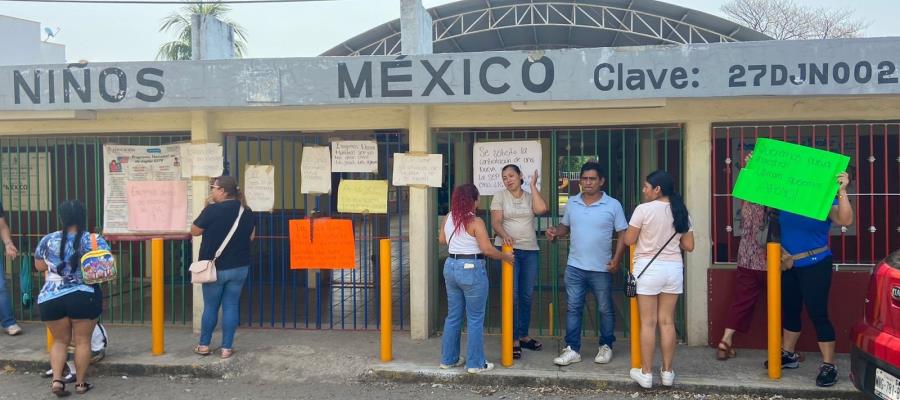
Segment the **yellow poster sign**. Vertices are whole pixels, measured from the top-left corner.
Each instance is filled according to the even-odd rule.
[[[387,214],[387,204],[388,184],[388,180],[341,180],[338,190],[338,212],[344,213],[383,214]]]

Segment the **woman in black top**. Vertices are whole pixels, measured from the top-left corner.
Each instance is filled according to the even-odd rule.
[[[222,335],[221,358],[230,358],[233,353],[233,338],[239,322],[239,302],[244,283],[249,273],[250,259],[250,243],[254,239],[256,221],[251,210],[244,205],[243,196],[234,177],[222,176],[213,180],[206,206],[191,227],[191,235],[202,236],[199,260],[215,260],[218,279],[214,282],[202,284],[204,307],[201,323],[201,332],[199,343],[194,349],[195,353],[203,355],[212,354],[209,345],[217,322],[219,309],[222,308]],[[218,258],[214,255],[224,241],[239,215],[242,207],[244,211],[233,235]]]

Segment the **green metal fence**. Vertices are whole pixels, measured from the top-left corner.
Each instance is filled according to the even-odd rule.
[[[472,148],[475,142],[539,140],[543,147],[542,193],[551,209],[547,215],[538,218],[537,223],[540,256],[538,278],[533,299],[531,332],[540,336],[561,336],[565,331],[566,295],[563,278],[568,252],[568,239],[551,243],[544,238],[543,233],[547,227],[557,225],[564,212],[568,197],[578,194],[578,175],[582,164],[587,161],[598,161],[606,171],[605,193],[621,201],[628,218],[641,200],[640,189],[645,175],[657,169],[667,169],[683,187],[683,131],[680,125],[665,126],[606,127],[571,129],[461,130],[438,131],[437,150],[445,156],[445,183],[437,192],[438,218],[447,214],[453,187],[473,180]],[[500,270],[498,262],[489,261],[489,272],[490,289],[485,326],[486,333],[499,333],[500,321]],[[617,276],[613,284],[617,331],[628,332],[628,304],[622,290],[622,276]],[[436,273],[435,280],[436,329],[440,331],[447,309],[445,291],[442,274]],[[585,336],[597,336],[599,332],[599,317],[595,302],[587,299],[583,327]],[[679,338],[684,339],[685,325],[684,301],[680,301],[677,311],[676,326]],[[482,196],[480,209],[490,231],[489,212],[490,196]],[[436,263],[440,269],[447,254],[445,246],[439,246]],[[627,266],[627,259],[620,270]]]
[[[108,144],[153,146],[190,141],[189,133],[175,134],[70,136],[0,136],[0,179],[5,216],[20,256],[13,259],[3,257],[0,271],[9,272],[9,284],[16,317],[21,320],[39,320],[37,304],[26,305],[22,300],[23,289],[20,280],[21,269],[31,270],[33,284],[31,290],[32,299],[36,299],[39,291],[44,282],[43,275],[33,270],[33,252],[42,236],[60,229],[56,211],[57,205],[68,199],[78,199],[84,203],[88,211],[86,225],[93,232],[102,232],[103,218],[104,165],[102,146]],[[113,253],[117,258],[119,276],[117,280],[103,284],[104,304],[103,320],[112,323],[141,324],[148,322],[150,315],[150,280],[149,243],[144,241],[130,242],[111,242]],[[172,324],[190,324],[192,320],[192,289],[187,268],[191,261],[191,240],[165,240],[165,270],[166,322]]]

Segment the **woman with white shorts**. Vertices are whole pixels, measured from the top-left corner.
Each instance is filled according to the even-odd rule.
[[[674,191],[675,182],[673,176],[659,169],[647,176],[642,188],[644,202],[634,210],[624,240],[626,245],[635,245],[634,274],[638,276],[636,290],[641,324],[640,339],[642,368],[631,368],[630,376],[642,387],[651,389],[653,380],[652,371],[657,326],[660,332],[660,347],[662,355],[661,381],[664,386],[672,386],[674,382],[673,360],[676,343],[676,332],[674,324],[674,314],[679,295],[683,293],[684,269],[682,251],[693,251],[694,241],[689,215],[681,195]]]

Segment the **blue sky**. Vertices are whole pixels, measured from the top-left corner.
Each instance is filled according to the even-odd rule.
[[[331,1],[276,4],[234,5],[231,17],[245,27],[248,32],[248,57],[258,58],[315,56],[351,37],[399,16],[399,0],[335,0]],[[67,57],[71,62],[83,59],[95,62],[153,60],[159,44],[172,39],[158,31],[160,20],[178,8],[173,5],[135,5],[20,3],[0,0],[0,14],[38,21],[47,27],[62,29],[55,41],[67,45]],[[802,3],[855,10],[857,16],[872,23],[866,32],[866,36],[900,36],[898,0],[797,0]],[[720,6],[726,0],[672,0],[668,2],[718,15]],[[454,0],[422,0],[427,8],[448,3]]]

